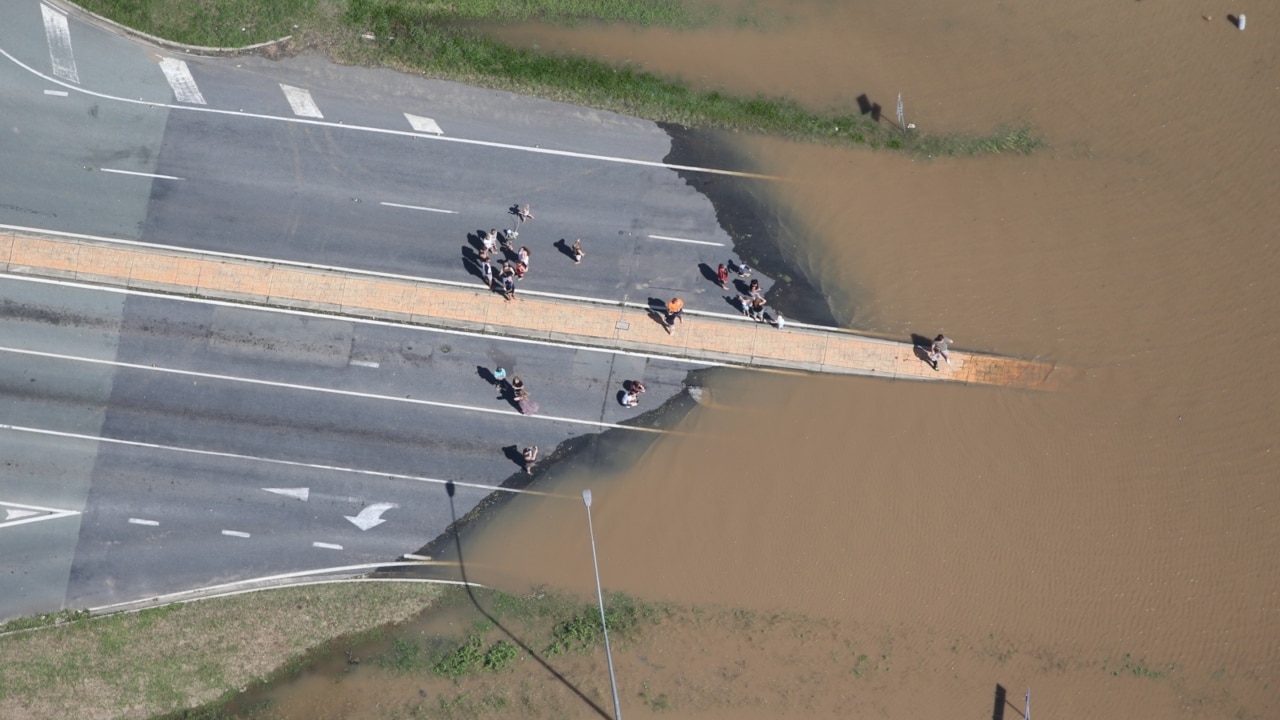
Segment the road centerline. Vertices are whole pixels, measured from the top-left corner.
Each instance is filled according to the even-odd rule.
[[[660,434],[666,434],[663,430],[607,422],[541,414],[525,415],[515,410],[510,410],[364,392],[220,374],[93,358],[57,353],[0,346],[0,352],[27,356],[97,365],[211,380],[215,380],[349,397],[402,403],[465,411],[527,418],[535,420],[585,425],[610,429],[620,429]]]

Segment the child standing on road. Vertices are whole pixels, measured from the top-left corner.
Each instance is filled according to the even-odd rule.
[[[581,238],[577,238],[572,246],[572,251],[574,258],[574,263],[579,265],[584,256]]]
[[[719,287],[723,290],[727,290],[727,285],[729,277],[729,272],[725,264],[721,263],[717,266],[716,275]]]

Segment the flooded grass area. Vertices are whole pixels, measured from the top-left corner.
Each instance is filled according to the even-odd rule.
[[[1183,687],[1185,683],[1174,665],[1125,654],[1116,657],[1076,656],[1065,648],[1040,647],[997,632],[978,637],[938,636],[907,626],[867,626],[784,611],[764,612],[743,608],[652,603],[616,593],[605,598],[605,614],[618,680],[619,698],[628,715],[696,717],[829,717],[874,714],[881,710],[875,692],[925,676],[943,684],[1013,671],[1086,673],[1096,681],[1142,693],[1150,687]],[[248,720],[361,717],[440,719],[488,717],[581,718],[612,716],[612,697],[597,603],[539,588],[518,595],[482,589],[450,588],[432,613],[396,628],[393,639],[343,643],[341,650],[303,663],[307,672],[291,684],[250,692],[229,705],[179,716],[187,718],[239,717]],[[936,661],[920,663],[920,653],[934,654]]]

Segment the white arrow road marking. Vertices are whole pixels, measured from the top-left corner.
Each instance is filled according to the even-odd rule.
[[[173,58],[164,58],[160,60],[159,65],[170,85],[177,101],[202,105],[207,104],[194,79],[186,62]]]
[[[314,118],[323,118],[323,115],[307,90],[281,83],[280,86],[286,97],[295,115]]]
[[[344,516],[364,532],[386,521],[379,516],[385,511],[400,507],[394,503],[375,503],[366,507],[356,516]]]
[[[41,8],[52,65],[52,69],[55,76],[74,83],[80,83],[73,54],[67,16],[61,12],[49,6],[42,3]]]
[[[294,498],[303,501],[307,501],[309,496],[309,488],[303,487],[299,488],[261,488],[265,491]]]
[[[442,135],[443,131],[436,121],[430,118],[404,113],[405,116],[412,128],[417,132],[430,133]]]
[[[0,528],[72,516],[81,514],[77,511],[68,510],[0,501],[0,506],[5,509],[5,517],[0,522]]]

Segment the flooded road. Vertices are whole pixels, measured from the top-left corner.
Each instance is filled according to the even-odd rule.
[[[807,690],[809,702],[748,708],[690,702],[682,717],[798,717],[845,711],[883,717],[990,716],[997,683],[1019,707],[1023,688],[1031,685],[1040,717],[1267,717],[1280,701],[1280,466],[1276,427],[1280,382],[1268,369],[1280,350],[1280,139],[1280,10],[1249,8],[1247,32],[1226,23],[1227,6],[1086,2],[1055,6],[913,0],[891,4],[771,1],[751,4],[768,20],[760,27],[679,32],[529,27],[505,31],[510,41],[583,52],[737,92],[791,95],[816,108],[844,105],[862,93],[889,108],[901,90],[910,120],[929,132],[984,132],[1001,123],[1028,122],[1051,146],[1035,156],[932,160],[737,136],[737,148],[763,172],[785,176],[769,198],[794,216],[814,278],[842,323],[902,337],[946,332],[962,347],[1045,359],[1085,371],[1075,388],[1047,394],[850,379],[721,373],[711,380],[711,403],[692,412],[677,434],[658,440],[622,479],[569,478],[553,490],[593,489],[596,536],[605,588],[659,600],[805,613],[891,645],[896,663],[873,683],[834,681]],[[563,500],[523,498],[466,548],[475,581],[518,592],[543,583],[589,596],[594,590],[583,507]],[[691,666],[741,651],[730,638],[701,647]],[[805,662],[774,656],[778,675]]]

